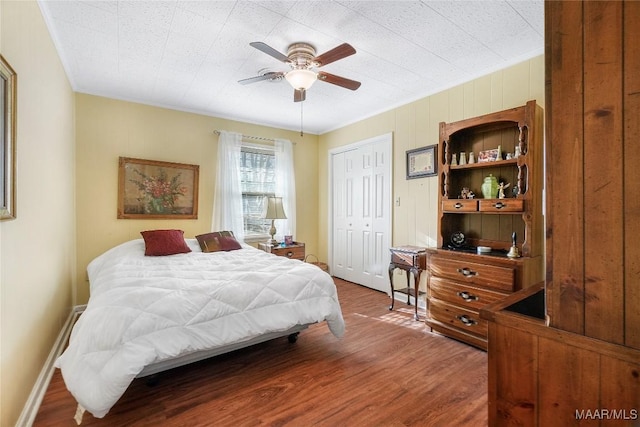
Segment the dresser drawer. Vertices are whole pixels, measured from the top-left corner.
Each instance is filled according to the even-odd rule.
[[[270,252],[275,255],[286,257],[294,259],[304,260],[305,256],[305,249],[304,245],[295,245],[297,246],[283,247],[273,247]]]
[[[404,266],[411,267],[415,267],[423,270],[426,269],[426,257],[424,252],[416,254],[391,250],[391,262],[398,267]]]
[[[488,213],[493,212],[522,212],[524,209],[524,200],[520,199],[510,198],[512,199],[497,199],[479,200],[479,211]]]
[[[445,212],[476,212],[478,209],[478,201],[474,199],[449,199],[442,201],[442,210]]]
[[[515,291],[514,287],[515,269],[501,266],[475,263],[463,260],[451,259],[437,255],[431,257],[430,268],[432,276],[439,277],[449,278],[462,283],[476,285],[483,287],[488,287],[507,292]]]
[[[473,334],[486,340],[487,334],[487,320],[481,319],[477,311],[465,309],[452,304],[447,303],[434,298],[429,300],[429,307],[428,307],[430,319],[443,324],[460,330],[468,334]]]
[[[506,294],[455,282],[448,279],[437,277],[431,277],[429,280],[429,298],[435,298],[442,301],[452,303],[464,308],[479,310],[479,309],[488,304],[502,299]]]

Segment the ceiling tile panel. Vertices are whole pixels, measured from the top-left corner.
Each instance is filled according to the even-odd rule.
[[[250,1],[242,1],[237,2],[226,24],[235,31],[254,34],[255,37],[263,38],[267,36],[276,28],[278,24],[283,18],[281,15]]]
[[[282,16],[286,16],[289,10],[294,7],[296,2],[291,0],[279,1],[274,1],[269,0],[265,1],[253,1],[253,3],[271,11]]]
[[[167,41],[162,60],[161,66],[174,70],[178,70],[188,75],[194,76],[205,59],[211,43],[207,40],[190,38],[174,33],[170,33]]]
[[[96,7],[97,5],[91,2],[85,2],[81,3],[71,2],[58,1],[54,2],[46,2],[43,6],[53,20],[61,22],[65,24],[70,24],[88,29],[105,33],[113,33],[117,28],[117,14],[112,10],[107,10],[104,8]]]
[[[156,27],[170,29],[173,18],[177,5],[176,1],[118,1],[118,15],[122,18],[128,18],[133,21],[138,25],[149,28]]]
[[[175,11],[170,30],[172,34],[178,34],[186,37],[195,39],[208,40],[210,45],[214,40],[221,30],[227,17],[215,15],[213,16],[204,16],[190,10],[179,8]]]
[[[178,10],[189,12],[200,16],[207,20],[222,26],[228,19],[235,6],[235,1],[201,1],[197,0],[195,1],[178,1],[177,6]],[[184,31],[188,31],[187,27]]]
[[[476,39],[485,46],[489,47],[504,59],[515,53],[522,52],[522,43],[529,45],[526,41],[532,38],[542,41],[542,35],[536,33],[534,29],[508,3],[495,1],[491,2],[459,1],[461,2],[436,2],[431,6],[450,20],[456,20],[460,25],[463,31]]]

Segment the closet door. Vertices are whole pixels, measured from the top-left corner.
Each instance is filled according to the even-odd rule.
[[[358,255],[362,245],[360,232],[362,217],[358,215],[358,210],[357,206],[361,204],[362,194],[359,190],[362,172],[362,168],[357,168],[358,163],[358,149],[337,153],[333,160],[334,192],[334,231],[333,246],[334,262],[333,275],[353,282],[360,283],[360,272],[362,268],[362,257]]]
[[[372,144],[371,157],[371,179],[370,190],[369,215],[365,224],[371,224],[365,228],[370,229],[369,255],[366,259],[366,269],[369,279],[370,287],[386,292],[390,291],[388,272],[390,260],[391,234],[392,226],[391,209],[392,205],[391,184],[392,169],[391,160],[391,140],[389,134],[389,139],[376,142]]]
[[[332,274],[337,277],[373,288],[385,292],[389,290],[387,270],[389,262],[389,251],[391,223],[390,216],[390,188],[391,166],[390,161],[391,143],[390,138],[380,141],[373,141],[332,155],[332,190],[333,222],[332,247],[333,251]]]

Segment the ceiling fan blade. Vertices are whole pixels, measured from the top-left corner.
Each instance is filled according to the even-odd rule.
[[[317,73],[318,77],[318,80],[322,81],[343,87],[352,90],[357,90],[361,85],[361,83],[357,81],[348,79],[343,77],[324,72],[321,71]]]
[[[237,82],[244,85],[253,83],[266,80],[270,80],[275,79],[283,75],[283,73],[281,72],[269,72],[262,75],[257,76],[240,80]]]
[[[301,102],[305,100],[306,98],[306,90],[302,89],[295,89],[294,92],[294,102]]]
[[[289,58],[285,55],[266,44],[262,42],[251,42],[250,45],[255,48],[269,55],[282,62],[289,63]]]
[[[320,55],[315,58],[314,61],[318,62],[319,66],[323,66],[343,58],[347,57],[356,53],[356,51],[349,43],[344,43]]]

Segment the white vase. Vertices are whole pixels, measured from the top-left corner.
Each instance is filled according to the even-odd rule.
[[[465,165],[466,163],[466,154],[465,152],[461,152],[460,154],[460,158],[459,163],[461,165]]]

